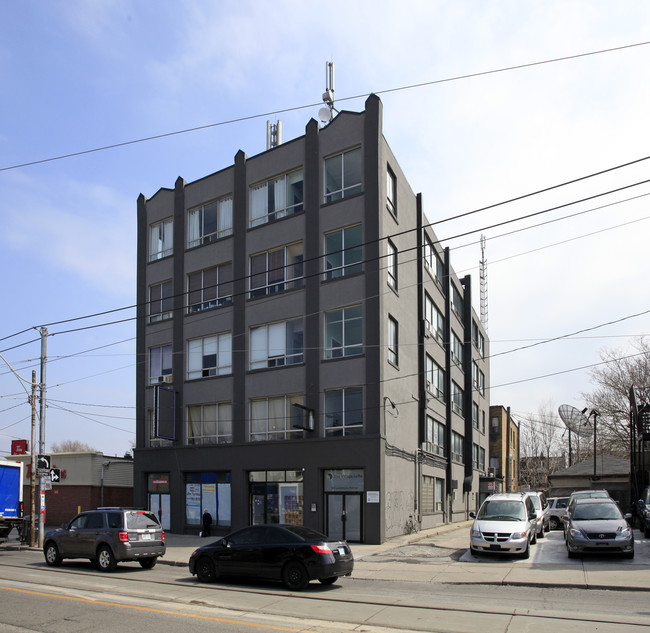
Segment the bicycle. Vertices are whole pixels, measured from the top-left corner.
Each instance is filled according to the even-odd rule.
[[[414,519],[413,515],[409,515],[409,517],[407,521],[406,520],[405,533],[408,534],[412,534],[417,532],[419,527],[418,522]]]

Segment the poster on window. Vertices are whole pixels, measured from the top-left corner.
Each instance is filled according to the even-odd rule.
[[[201,522],[201,484],[197,483],[186,483],[186,520],[188,525],[199,525]]]

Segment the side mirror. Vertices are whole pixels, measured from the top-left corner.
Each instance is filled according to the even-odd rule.
[[[476,517],[476,513],[474,512],[470,512],[469,514],[470,518],[475,519]]]
[[[628,521],[630,521],[633,517],[634,516],[630,513],[628,513],[624,515],[624,518]]]
[[[641,509],[642,508],[645,506],[645,503],[643,499],[639,499],[638,501],[638,505]]]

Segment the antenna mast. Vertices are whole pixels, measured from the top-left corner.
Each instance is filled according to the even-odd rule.
[[[322,96],[322,100],[327,105],[319,110],[319,117],[323,125],[327,125],[334,117],[333,112],[337,111],[334,107],[334,62],[326,62],[326,89]]]
[[[487,276],[487,261],[485,255],[485,236],[481,235],[480,241],[481,245],[480,276],[480,320],[486,332],[488,328],[488,299]]]

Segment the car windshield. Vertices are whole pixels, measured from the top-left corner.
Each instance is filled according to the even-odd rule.
[[[479,511],[476,519],[487,520],[521,521],[526,519],[525,505],[520,501],[514,500],[486,500]]]
[[[541,503],[540,498],[536,495],[531,495],[531,499],[536,510],[542,509],[541,508]]]
[[[574,518],[576,521],[601,520],[620,520],[622,516],[620,511],[616,505],[612,503],[594,503],[592,504],[577,504],[574,511]]]
[[[157,528],[161,527],[156,517],[152,513],[139,511],[133,511],[126,514],[127,529],[136,529]]]

